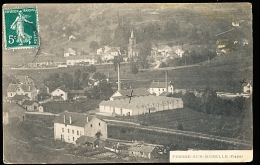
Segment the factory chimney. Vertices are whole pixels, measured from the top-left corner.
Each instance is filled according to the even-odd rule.
[[[64,125],[66,121],[65,113],[64,116]]]
[[[70,125],[72,122],[72,117],[70,116],[69,120],[70,118]]]
[[[120,71],[120,66],[118,62],[118,91],[122,90],[121,89],[120,80],[120,72],[119,69]]]
[[[169,72],[165,71],[165,75],[166,85],[166,92],[168,92],[168,73]]]
[[[87,123],[88,121],[88,115],[87,117]]]

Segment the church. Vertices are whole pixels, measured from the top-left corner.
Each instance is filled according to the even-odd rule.
[[[137,47],[136,40],[136,36],[135,38],[134,33],[132,29],[131,34],[129,39],[128,50],[128,58],[136,57],[139,56],[140,49]]]

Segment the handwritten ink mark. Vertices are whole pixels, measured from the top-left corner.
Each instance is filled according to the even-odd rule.
[[[125,95],[130,98],[129,100],[129,104],[130,102],[132,97],[133,97],[135,96],[131,94],[133,94],[133,90],[132,89],[130,97],[129,95]]]

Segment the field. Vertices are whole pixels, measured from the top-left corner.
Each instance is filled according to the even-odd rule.
[[[247,117],[244,119],[225,116],[207,114],[195,111],[188,108],[184,108],[182,109],[170,110],[137,116],[128,116],[122,117],[118,116],[114,118],[109,116],[104,117],[100,116],[102,118],[112,120],[119,120],[128,122],[141,123],[146,123],[146,125],[172,129],[177,129],[177,125],[180,124],[183,126],[183,130],[186,131],[196,132],[211,135],[240,139],[245,140],[252,141],[252,131],[250,128],[252,124],[252,115]]]

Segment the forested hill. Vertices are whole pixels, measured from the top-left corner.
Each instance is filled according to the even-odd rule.
[[[247,18],[238,18],[237,12],[240,12],[239,17],[244,17],[249,14],[242,14],[248,12],[249,8],[238,7],[234,4],[225,6],[206,4],[200,7],[197,5],[156,5],[134,4],[96,4],[82,5],[78,5],[47,5],[39,6],[39,16],[42,40],[45,45],[51,45],[57,41],[66,40],[71,35],[75,36],[76,40],[83,41],[92,36],[95,35],[101,38],[101,45],[111,43],[111,38],[116,46],[125,45],[128,39],[130,33],[130,29],[134,27],[138,36],[139,43],[146,39],[153,40],[170,40],[174,38],[186,38],[197,39],[198,35],[208,35],[210,36],[222,31],[230,29],[232,20],[234,19],[245,19],[250,22]]]
[[[158,44],[166,43],[181,44],[201,39],[207,40],[215,34],[232,28],[231,21],[243,19],[245,24],[244,29],[240,29],[238,34],[242,36],[247,36],[251,33],[250,16],[250,5],[232,4],[205,4],[201,5],[189,4],[68,4],[64,5],[58,4],[38,5],[38,13],[40,29],[41,46],[50,48],[46,51],[57,53],[60,47],[64,48],[76,46],[82,48],[87,52],[89,52],[88,48],[91,41],[96,40],[100,46],[106,45],[119,46],[123,49],[126,49],[131,28],[133,28],[137,37],[137,43],[141,43],[145,41]],[[70,41],[76,44],[68,44],[68,40],[72,34],[75,38]]]

